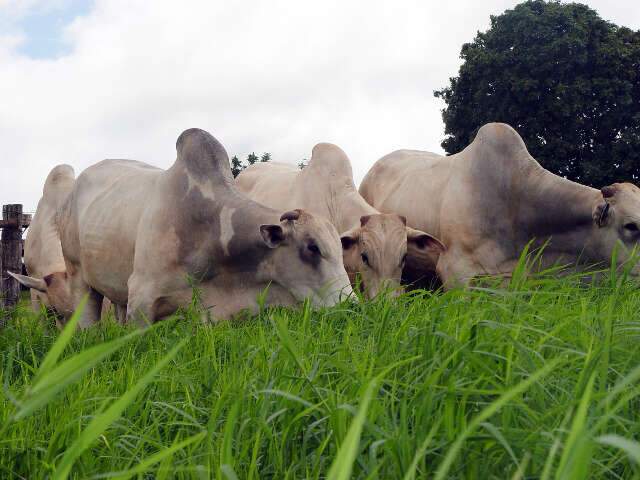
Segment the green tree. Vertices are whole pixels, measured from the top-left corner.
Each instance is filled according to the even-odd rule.
[[[457,77],[450,79],[449,86],[433,93],[446,102],[446,108],[442,111],[446,137],[441,146],[450,154],[460,151],[470,143],[481,126],[489,122],[505,122],[514,127],[523,138],[531,154],[546,168],[562,176],[590,185],[601,186],[618,181],[634,181],[640,177],[640,32],[617,26],[602,19],[586,5],[533,0],[522,3],[498,16],[491,16],[491,27],[485,33],[478,33],[473,42],[464,44],[461,51],[462,64]]]
[[[233,175],[234,178],[238,176],[245,167],[244,166],[237,156],[234,155],[231,159],[231,171]]]
[[[252,165],[259,161],[262,162],[267,162],[271,160],[271,154],[267,152],[263,153],[260,158],[253,152],[248,155],[245,162],[242,161],[235,155],[230,159],[231,169],[234,178],[236,177],[245,169],[250,165]]]
[[[248,155],[247,160],[248,165],[252,165],[256,163],[258,160],[258,156],[254,153],[252,151],[252,153]]]

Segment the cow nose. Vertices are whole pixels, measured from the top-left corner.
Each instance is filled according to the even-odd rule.
[[[387,279],[376,283],[373,283],[370,288],[367,289],[367,295],[369,299],[373,299],[380,294],[388,294],[391,298],[395,298],[402,294],[403,290],[399,283],[393,280]]]
[[[357,300],[357,296],[355,295],[351,285],[349,284],[342,289],[341,293],[341,297],[344,299],[352,298]]]

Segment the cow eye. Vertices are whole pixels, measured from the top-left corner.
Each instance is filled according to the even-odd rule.
[[[639,226],[638,228],[637,224],[629,222],[631,223],[625,223],[624,227],[627,231],[635,233],[639,231]]]
[[[366,253],[362,253],[361,256],[363,263],[369,266],[369,259]]]
[[[307,246],[307,247],[310,252],[315,255],[319,255],[320,253],[319,247],[315,244],[312,243]]]

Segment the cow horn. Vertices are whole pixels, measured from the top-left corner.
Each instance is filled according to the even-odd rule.
[[[280,218],[280,221],[294,221],[299,219],[301,213],[301,209],[295,209],[295,210],[284,212]]]
[[[44,280],[7,271],[8,274],[25,287],[37,290],[46,294],[47,290],[47,285]]]

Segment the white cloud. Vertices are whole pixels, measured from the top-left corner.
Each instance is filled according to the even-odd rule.
[[[175,141],[182,130],[195,126],[206,129],[222,141],[230,155],[269,151],[275,160],[294,162],[309,156],[314,143],[328,140],[341,146],[351,158],[358,181],[377,158],[397,148],[415,148],[439,151],[443,133],[439,102],[431,92],[447,84],[447,79],[458,71],[460,46],[489,25],[489,14],[499,14],[517,2],[507,0],[440,2],[339,1],[197,2],[97,0],[89,14],[75,19],[64,31],[73,51],[59,59],[33,60],[15,53],[20,37],[18,18],[30,8],[41,8],[41,3],[0,0],[0,15],[15,11],[13,27],[0,34],[0,139],[3,147],[0,162],[0,203],[23,202],[26,209],[34,209],[48,170],[58,163],[71,163],[78,172],[103,158],[134,158],[167,168],[175,158]],[[640,14],[630,1],[591,2],[605,19],[640,29]]]

